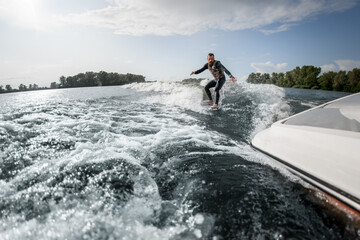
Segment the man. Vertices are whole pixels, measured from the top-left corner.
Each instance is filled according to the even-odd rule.
[[[213,104],[210,108],[214,108],[216,109],[218,108],[218,104],[220,97],[220,90],[225,82],[226,81],[225,77],[224,72],[230,77],[233,83],[235,83],[236,79],[232,75],[221,63],[220,61],[216,61],[214,58],[214,54],[213,53],[209,53],[207,57],[207,63],[200,69],[196,71],[191,72],[190,76],[191,75],[200,73],[207,69],[211,72],[215,79],[211,81],[205,86],[205,90],[207,95],[209,99],[206,103]],[[211,93],[209,89],[215,87],[215,104],[212,98]]]

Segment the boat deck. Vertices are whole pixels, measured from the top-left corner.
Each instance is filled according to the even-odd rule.
[[[356,94],[349,97],[347,97],[340,100],[323,105],[310,111],[305,112],[292,117],[282,122],[283,124],[294,125],[298,125],[316,127],[335,129],[343,130],[347,131],[360,132],[360,94]]]
[[[360,213],[360,156],[359,152],[360,148],[360,92],[322,105],[292,116],[286,119],[276,122],[269,128],[257,134],[253,139],[251,143],[253,147],[281,163],[286,167],[307,181],[344,203],[351,207]]]

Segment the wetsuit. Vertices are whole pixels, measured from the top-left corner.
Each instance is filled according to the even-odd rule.
[[[216,61],[211,65],[207,63],[200,69],[196,71],[195,70],[195,74],[198,74],[202,72],[207,69],[211,72],[214,77],[214,80],[210,81],[205,87],[205,89],[206,93],[210,100],[212,100],[212,98],[211,93],[209,89],[215,87],[215,104],[218,104],[220,96],[220,92],[219,92],[225,82],[225,77],[224,72],[230,77],[232,77],[232,74],[222,65],[220,61]]]

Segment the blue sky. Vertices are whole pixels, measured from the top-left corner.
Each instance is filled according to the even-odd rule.
[[[27,85],[35,83],[41,86],[49,86],[51,82],[58,81],[61,75],[68,76],[87,71],[100,71],[141,74],[148,80],[176,81],[189,77],[190,72],[201,68],[206,61],[207,53],[212,52],[239,80],[243,80],[252,72],[285,72],[298,66],[311,65],[322,67],[324,72],[329,71],[350,70],[356,67],[360,68],[360,32],[358,28],[360,21],[360,2],[356,0],[260,0],[256,1],[244,0],[118,0],[0,0],[0,85],[10,84],[15,89],[22,83]],[[211,78],[207,71],[196,77]]]

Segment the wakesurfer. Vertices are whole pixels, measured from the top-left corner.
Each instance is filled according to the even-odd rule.
[[[191,75],[200,73],[207,69],[211,72],[214,78],[214,80],[210,81],[205,87],[205,91],[209,99],[206,103],[213,104],[210,108],[216,108],[217,110],[220,97],[220,90],[224,84],[226,80],[224,72],[230,77],[233,83],[237,82],[236,81],[236,78],[222,65],[220,61],[215,60],[214,55],[213,53],[209,53],[207,57],[207,63],[200,69],[196,71],[191,72],[190,76]],[[215,104],[212,98],[211,93],[209,89],[215,87]]]

